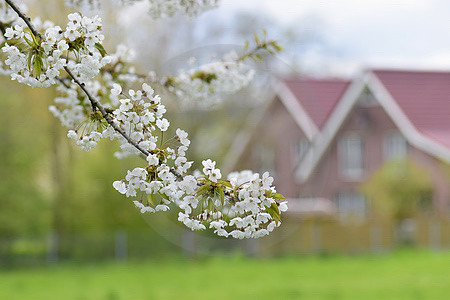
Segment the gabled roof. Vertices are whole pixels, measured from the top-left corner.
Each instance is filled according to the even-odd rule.
[[[450,120],[450,73],[435,72],[402,71],[386,70],[375,70],[367,72],[362,76],[354,81],[347,89],[324,125],[320,135],[314,141],[301,163],[297,171],[297,176],[300,181],[306,180],[313,172],[354,106],[366,84],[373,93],[375,97],[411,145],[429,154],[444,160],[450,162],[450,142],[449,138]]]
[[[322,128],[335,106],[349,85],[351,81],[336,79],[324,79],[302,78],[288,78],[283,80],[286,85],[298,101],[319,130]]]
[[[394,99],[417,130],[429,137],[445,145],[450,148],[450,73],[442,72],[428,72],[410,71],[388,70],[374,70],[373,72]]]
[[[277,98],[279,99],[309,141],[312,141],[318,134],[325,121],[339,100],[342,94],[351,82],[346,80],[332,79],[316,79],[304,77],[296,77],[273,80],[272,87],[275,95],[261,107],[257,109],[249,118],[246,128],[242,130],[234,141],[230,150],[224,160],[224,168],[234,167],[239,157],[244,151],[251,139],[254,132],[266,113]]]

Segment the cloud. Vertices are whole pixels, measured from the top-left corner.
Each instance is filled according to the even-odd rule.
[[[299,20],[314,16],[322,21],[321,33],[327,47],[319,53],[310,53],[306,55],[307,61],[303,64],[312,70],[316,64],[318,70],[331,69],[351,70],[356,69],[355,65],[379,65],[397,67],[427,67],[434,68],[440,65],[444,68],[449,67],[450,39],[450,20],[448,13],[450,6],[450,2],[445,0],[343,0],[335,1],[313,0],[247,0],[245,6],[255,12],[264,12],[287,24],[301,24]],[[225,0],[229,4],[240,5],[241,1]]]

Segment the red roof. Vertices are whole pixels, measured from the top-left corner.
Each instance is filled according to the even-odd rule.
[[[327,120],[333,109],[350,83],[350,81],[334,79],[320,80],[322,79],[289,78],[291,79],[285,79],[284,81],[313,121],[320,130]]]
[[[401,71],[398,70],[374,70],[375,75],[377,76],[411,122],[419,131],[438,142],[450,148],[450,73],[442,72]]]

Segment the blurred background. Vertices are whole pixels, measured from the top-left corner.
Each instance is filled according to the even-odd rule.
[[[219,8],[208,11],[193,19],[181,16],[155,21],[149,18],[146,0],[118,10],[114,1],[101,1],[107,49],[112,51],[119,42],[136,49],[137,68],[143,72],[154,70],[160,74],[175,74],[179,68],[188,68],[193,56],[198,63],[208,62],[234,49],[239,52],[246,41],[264,29],[284,47],[283,52],[256,65],[257,74],[253,84],[212,107],[188,105],[160,90],[173,131],[179,127],[189,132],[192,142],[188,158],[197,162],[211,157],[226,171],[249,169],[273,174],[278,191],[288,197],[290,210],[284,215],[283,225],[266,238],[242,241],[219,238],[208,232],[193,233],[177,222],[177,212],[142,216],[129,201],[112,188],[112,182],[140,163],[137,159],[116,160],[113,156],[117,145],[106,140],[91,152],[80,151],[66,136],[66,131],[47,110],[57,93],[52,89],[31,89],[3,77],[0,82],[0,299],[164,299],[342,299],[447,299],[450,289],[450,42],[450,4],[445,0],[321,1],[246,1],[224,0]],[[61,1],[30,1],[28,14],[64,24],[68,10]]]

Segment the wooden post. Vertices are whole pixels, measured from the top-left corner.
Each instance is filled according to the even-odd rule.
[[[435,220],[431,219],[433,220],[429,220],[429,247],[435,250],[440,250],[441,248],[441,227],[439,222]]]
[[[372,223],[370,229],[370,234],[371,248],[372,252],[376,252],[374,253],[380,252],[383,250],[382,239],[382,232],[381,228],[378,224]]]
[[[116,261],[126,261],[128,257],[128,244],[127,233],[124,231],[116,231],[114,237],[114,249],[115,257]]]
[[[58,261],[58,249],[59,243],[58,236],[56,233],[52,232],[47,235],[46,245],[47,243],[47,251],[46,256],[48,264],[49,263],[57,263]]]

